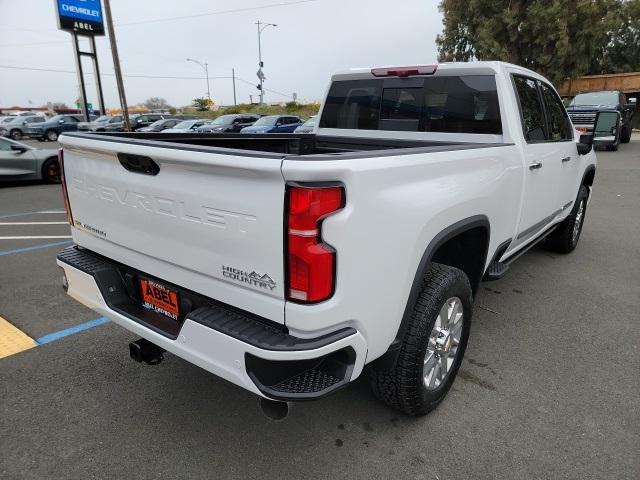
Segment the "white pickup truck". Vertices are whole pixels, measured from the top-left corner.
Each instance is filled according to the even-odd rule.
[[[544,77],[526,69],[497,61],[349,70],[333,76],[314,134],[215,134],[65,133],[60,139],[64,197],[75,243],[57,256],[69,295],[142,338],[129,346],[133,359],[157,364],[166,350],[260,396],[264,408],[277,417],[286,414],[288,402],[320,398],[358,378],[366,365],[376,396],[410,415],[424,415],[438,405],[454,382],[468,340],[473,304],[480,282],[501,277],[513,260],[539,241],[562,253],[572,252],[578,242],[595,173],[596,160],[590,135],[578,137],[554,88]]]

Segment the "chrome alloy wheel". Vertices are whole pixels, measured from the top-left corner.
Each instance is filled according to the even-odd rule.
[[[572,243],[575,244],[581,229],[583,219],[586,200],[583,198],[580,203],[578,211],[576,213],[572,234]]]
[[[462,301],[457,297],[452,297],[445,302],[440,311],[430,334],[424,359],[423,374],[423,379],[425,386],[428,390],[434,390],[444,383],[453,365],[459,350],[464,320]]]

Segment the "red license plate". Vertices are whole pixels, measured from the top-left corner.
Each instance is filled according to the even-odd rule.
[[[576,127],[576,130],[581,133],[586,133],[588,130],[588,128],[586,127]]]
[[[155,282],[141,277],[140,282],[142,297],[142,303],[144,307],[167,316],[175,320],[179,318],[179,305],[177,292]]]

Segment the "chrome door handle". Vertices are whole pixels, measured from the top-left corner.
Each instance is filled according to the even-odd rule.
[[[563,157],[562,160],[563,163],[568,162],[572,159],[571,158],[570,156],[566,157]]]
[[[534,170],[542,168],[542,163],[540,162],[536,162],[538,163],[533,163],[529,165],[529,169],[532,170]]]

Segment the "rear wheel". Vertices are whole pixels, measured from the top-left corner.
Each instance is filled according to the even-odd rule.
[[[43,180],[49,183],[60,183],[61,179],[61,175],[59,162],[57,157],[51,157],[45,161],[42,167],[42,172],[41,172]]]
[[[588,196],[588,189],[582,184],[572,210],[568,217],[546,238],[545,245],[550,249],[560,253],[570,253],[575,249],[578,243],[584,222],[586,212]]]
[[[414,306],[408,325],[404,334],[395,366],[390,370],[370,369],[372,388],[376,396],[389,405],[413,416],[422,416],[434,409],[443,400],[454,381],[461,363],[468,340],[472,311],[472,292],[467,276],[459,269],[439,264],[433,263],[423,279],[421,291]]]
[[[22,139],[22,133],[20,130],[16,129],[12,130],[11,129],[10,135],[11,139],[18,141]]]
[[[48,130],[45,135],[47,140],[52,141],[57,141],[58,137],[58,133],[57,132],[53,130]]]

